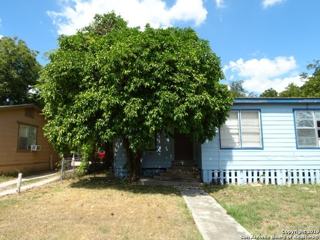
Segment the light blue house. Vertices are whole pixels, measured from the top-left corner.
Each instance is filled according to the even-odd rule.
[[[202,181],[206,183],[235,184],[260,183],[269,184],[320,183],[320,98],[237,98],[234,103],[226,123],[218,129],[215,139],[200,144],[189,141],[185,136],[177,134],[172,138],[159,134],[156,139],[155,148],[145,152],[142,159],[142,173],[147,176],[156,175],[169,169],[178,163],[195,166],[200,170]],[[120,142],[115,146],[115,171],[118,176],[126,175],[125,165],[126,159],[124,150]]]

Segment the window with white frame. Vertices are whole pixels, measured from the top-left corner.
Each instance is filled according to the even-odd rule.
[[[37,144],[37,127],[25,124],[19,124],[18,133],[18,150],[30,150],[31,145],[33,145]]]
[[[260,121],[260,111],[256,110],[241,110],[237,111],[231,111],[224,125],[220,129],[220,136],[221,148],[261,148],[262,146],[261,128]]]
[[[315,111],[313,110],[295,110],[295,123],[296,133],[297,145],[299,148],[318,147],[320,146],[320,110]]]

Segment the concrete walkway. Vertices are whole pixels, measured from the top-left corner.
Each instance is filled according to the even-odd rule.
[[[195,222],[199,230],[202,235],[204,240],[237,240],[244,239],[251,236],[249,232],[245,229],[230,216],[226,212],[224,208],[218,204],[214,198],[198,187],[179,186],[177,187],[181,192],[183,197],[189,209],[192,213]]]
[[[35,175],[24,177],[22,178],[22,182],[27,182],[27,181],[39,179],[46,178],[57,175],[57,172],[52,173],[51,171],[51,173],[47,173]],[[14,179],[0,183],[0,192],[1,190],[1,189],[6,188],[17,183],[17,179],[18,178]]]
[[[37,180],[36,181],[36,182],[31,183],[20,187],[20,192],[39,187],[55,181],[58,181],[60,179],[60,175],[57,173],[51,173],[49,174],[44,174],[36,176],[32,176],[28,177],[22,179],[22,182],[33,181]],[[9,181],[1,183],[0,186],[0,197],[12,194],[16,194],[17,192],[16,186],[17,180],[18,179],[14,179]]]

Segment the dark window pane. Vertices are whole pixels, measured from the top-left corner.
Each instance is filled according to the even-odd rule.
[[[20,137],[19,140],[19,149],[22,150],[28,150],[28,138],[22,137]]]
[[[318,130],[318,138],[320,138],[320,130]]]
[[[320,121],[317,121],[317,127],[319,127],[320,129]]]

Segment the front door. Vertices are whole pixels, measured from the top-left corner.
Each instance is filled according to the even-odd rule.
[[[175,133],[174,136],[174,148],[175,158],[175,162],[180,163],[184,165],[194,166],[195,162],[194,163],[193,152],[193,144],[191,140],[185,135],[183,134]]]

